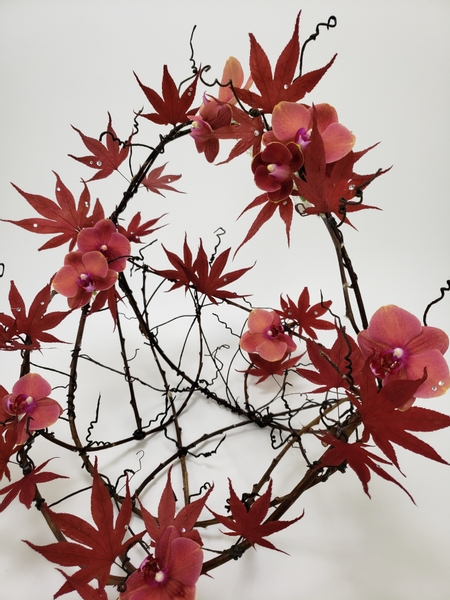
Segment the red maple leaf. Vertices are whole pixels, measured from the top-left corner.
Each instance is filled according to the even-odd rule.
[[[114,525],[111,497],[97,470],[97,463],[95,463],[91,500],[91,512],[96,528],[84,520],[74,515],[65,513],[55,513],[48,508],[46,509],[60,531],[75,542],[58,542],[43,546],[38,546],[28,541],[26,543],[49,560],[63,566],[79,566],[80,570],[75,572],[71,582],[66,582],[54,596],[56,598],[73,590],[74,582],[87,583],[93,579],[97,579],[100,587],[104,587],[107,582],[112,565],[119,556],[126,552],[129,547],[142,537],[143,532],[123,541],[131,516],[132,506],[128,488],[120,511]]]
[[[164,249],[169,260],[175,268],[174,270],[155,270],[156,273],[170,280],[175,282],[171,290],[184,286],[186,290],[192,285],[199,292],[206,295],[214,304],[218,304],[215,298],[225,299],[245,297],[236,293],[220,289],[224,286],[234,282],[252,267],[240,269],[222,274],[229,256],[230,248],[226,250],[217,256],[209,263],[201,241],[201,239],[196,259],[194,260],[185,236],[184,247],[184,260],[168,250]]]
[[[21,503],[24,504],[29,510],[36,494],[36,485],[42,483],[50,481],[59,478],[68,478],[68,477],[49,472],[40,472],[47,464],[51,459],[49,459],[38,467],[32,469],[29,473],[25,474],[23,478],[18,481],[11,484],[0,490],[0,495],[6,494],[0,505],[0,513],[18,496]]]
[[[106,134],[106,143],[104,144],[99,140],[84,135],[80,130],[73,126],[73,130],[77,131],[86,147],[92,154],[84,157],[77,157],[71,154],[69,156],[91,168],[96,169],[98,171],[89,181],[98,180],[108,177],[113,171],[118,170],[118,168],[127,157],[129,152],[129,146],[133,133],[122,146],[112,126],[112,121],[110,113],[108,112],[109,119]]]
[[[264,359],[256,353],[250,353],[249,357],[252,363],[251,367],[245,371],[245,373],[259,378],[256,384],[258,384],[264,381],[269,377],[274,375],[278,375],[282,376],[288,370],[294,367],[301,357],[298,356],[286,359],[286,355],[283,359],[276,361],[268,361]]]
[[[11,316],[7,315],[3,313],[0,313],[0,348],[4,350],[16,350],[13,340],[16,334],[16,320]]]
[[[165,197],[160,191],[161,189],[169,191],[173,191],[179,193],[186,193],[176,189],[169,184],[178,180],[181,178],[181,175],[161,175],[167,164],[168,163],[165,164],[150,171],[146,177],[142,180],[142,184],[147,190]]]
[[[289,197],[279,202],[274,202],[269,199],[267,192],[265,192],[253,200],[242,212],[239,216],[238,219],[247,211],[262,204],[264,204],[250,228],[245,238],[236,251],[234,255],[236,255],[239,249],[253,237],[258,232],[262,225],[270,219],[278,209],[280,217],[284,223],[285,227],[288,245],[290,244],[290,231],[293,214],[293,206],[292,199]]]
[[[217,164],[224,164],[239,156],[251,148],[253,157],[260,151],[262,137],[264,130],[264,124],[261,116],[250,116],[237,106],[230,105],[233,124],[222,127],[214,131],[214,136],[218,139],[238,139],[238,141],[231,151],[227,159]],[[225,104],[218,101],[216,101],[220,104]]]
[[[187,113],[195,97],[197,82],[200,71],[194,79],[180,96],[176,85],[165,64],[163,69],[162,90],[163,98],[152,89],[143,85],[135,73],[137,81],[156,113],[143,114],[142,116],[150,120],[155,123],[163,125],[171,124],[174,126],[180,123],[188,122],[189,120]]]
[[[210,511],[220,523],[232,531],[234,533],[224,532],[228,536],[239,536],[245,539],[253,547],[257,544],[267,548],[283,552],[277,548],[269,541],[263,538],[267,536],[282,530],[296,522],[302,518],[303,514],[295,519],[288,521],[267,521],[263,523],[263,520],[266,516],[270,506],[272,487],[272,480],[269,481],[269,485],[267,491],[261,496],[249,508],[237,497],[229,478],[229,489],[230,495],[229,504],[232,517],[228,517],[220,515],[209,509]]]
[[[335,56],[325,67],[305,74],[294,79],[299,57],[299,13],[297,17],[292,37],[279,57],[273,75],[268,57],[253,35],[250,33],[250,64],[251,76],[261,95],[242,88],[235,89],[235,93],[240,100],[255,109],[260,109],[265,113],[271,113],[275,105],[282,101],[296,102],[313,89],[334,62]]]
[[[304,159],[304,174],[300,177],[293,176],[299,195],[308,201],[312,206],[305,208],[303,215],[327,213],[337,215],[338,219],[350,224],[346,217],[347,213],[371,208],[379,209],[373,206],[364,205],[357,195],[377,177],[387,172],[389,169],[368,175],[361,175],[354,173],[353,169],[356,162],[374,146],[359,152],[351,151],[341,159],[333,163],[326,164],[323,141],[317,129],[317,121],[314,114],[310,143],[303,149]]]
[[[165,487],[161,496],[158,508],[158,521],[141,505],[142,516],[148,533],[154,542],[158,541],[168,527],[174,527],[182,537],[188,538],[202,546],[203,544],[202,538],[197,530],[193,529],[208,498],[214,487],[209,488],[204,496],[186,505],[175,515],[175,506],[176,508],[175,495],[171,483],[171,469],[170,469]]]
[[[70,312],[58,311],[45,314],[51,299],[51,291],[50,284],[46,285],[36,296],[33,301],[27,314],[25,304],[21,295],[17,289],[14,282],[11,281],[9,296],[9,300],[11,311],[15,321],[14,331],[16,336],[23,335],[27,337],[25,341],[14,339],[10,339],[5,349],[13,350],[20,349],[33,350],[41,348],[40,342],[49,343],[59,342],[64,343],[54,336],[46,332],[46,330],[55,328]],[[0,314],[0,321],[8,315]]]
[[[321,458],[320,463],[314,468],[331,467],[338,467],[342,466],[346,463],[354,470],[361,482],[364,490],[368,497],[371,497],[368,490],[368,483],[371,478],[371,470],[386,480],[394,483],[407,493],[413,502],[415,501],[405,488],[376,463],[393,464],[388,461],[378,456],[367,450],[367,445],[361,441],[357,441],[352,443],[342,442],[329,434],[323,433],[316,436],[331,446]]]
[[[108,597],[104,587],[94,588],[87,583],[80,582],[74,577],[69,576],[61,570],[57,569],[65,578],[67,582],[72,589],[78,593],[83,600],[108,600]]]
[[[90,206],[90,193],[85,183],[77,207],[73,195],[62,182],[56,172],[56,188],[55,192],[57,203],[45,197],[24,192],[12,183],[12,185],[43,218],[31,218],[18,221],[8,220],[3,220],[12,223],[32,232],[42,234],[59,234],[47,241],[39,250],[54,248],[70,241],[69,250],[74,248],[79,231],[86,227],[91,227],[100,220],[104,218],[104,211],[98,199],[97,199],[91,216],[87,217]]]
[[[353,382],[355,376],[362,368],[365,362],[360,350],[355,341],[346,333],[338,328],[337,333],[337,339],[330,350],[312,340],[308,339],[306,343],[309,357],[317,371],[312,371],[308,369],[298,368],[297,373],[314,383],[321,386],[311,391],[311,393],[319,393],[326,392],[333,389],[342,388],[348,389]]]
[[[126,230],[122,225],[118,225],[118,232],[125,236],[130,242],[141,243],[141,237],[148,235],[165,226],[153,227],[161,218],[168,213],[165,213],[159,217],[145,222],[141,224],[141,213],[137,212],[131,220]]]
[[[10,458],[15,451],[14,450],[16,444],[17,434],[16,428],[12,425],[9,425],[3,435],[0,435],[0,481],[4,475],[10,480],[11,479],[8,465]],[[7,395],[7,391],[0,385],[0,399]],[[0,410],[0,422],[5,423],[6,419],[3,418],[8,415],[3,415]]]
[[[102,310],[105,306],[107,304],[108,309],[110,312],[113,319],[115,326],[117,323],[117,305],[119,301],[123,301],[114,285],[107,290],[98,292],[93,303],[89,312],[89,315],[93,314]]]
[[[307,335],[314,339],[318,339],[314,329],[329,330],[336,328],[334,324],[328,321],[323,320],[319,318],[327,312],[332,303],[331,301],[322,301],[312,306],[310,304],[309,290],[305,286],[299,297],[296,305],[288,296],[286,301],[280,295],[280,301],[281,311],[277,310],[277,313],[286,320],[295,321],[299,329],[298,333],[301,334],[303,330]]]
[[[394,464],[399,468],[398,462],[393,444],[399,445],[406,449],[441,463],[449,464],[430,446],[407,431],[427,432],[439,430],[450,426],[450,417],[429,409],[413,406],[404,412],[397,409],[402,406],[412,397],[418,388],[426,379],[426,373],[422,379],[414,381],[404,380],[394,380],[387,383],[379,390],[369,366],[366,364],[358,379],[360,391],[360,398],[351,395],[351,401],[359,411],[364,428],[362,438],[362,442],[367,442],[371,436],[373,441]]]

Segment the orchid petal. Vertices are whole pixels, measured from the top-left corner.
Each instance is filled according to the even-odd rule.
[[[102,232],[98,228],[94,227],[82,229],[78,235],[77,240],[77,244],[79,249],[82,253],[86,253],[93,250],[99,250],[103,242],[102,237]]]
[[[62,407],[54,400],[50,398],[43,398],[37,401],[37,407],[30,414],[31,418],[27,427],[32,431],[46,428],[55,423],[63,411]]]
[[[177,580],[185,586],[194,586],[200,576],[203,560],[203,553],[199,545],[193,541],[187,538],[180,537],[172,540],[170,551],[170,576]]]
[[[76,296],[79,289],[78,282],[78,274],[72,266],[68,265],[63,267],[57,272],[52,281],[52,285],[55,290],[60,294],[66,297],[70,298]]]
[[[257,348],[263,344],[266,339],[263,333],[253,333],[247,330],[242,336],[240,341],[240,345],[243,350],[249,353],[253,353],[257,352]]]
[[[415,354],[422,352],[431,348],[438,350],[442,355],[447,351],[449,344],[449,338],[445,332],[438,328],[427,326],[422,328],[421,334],[408,342],[407,347],[408,352]]]
[[[268,171],[267,166],[261,165],[256,168],[254,172],[254,177],[255,183],[258,188],[263,190],[267,192],[274,192],[279,190],[281,186],[281,182],[274,176]]]
[[[115,231],[111,236],[107,245],[109,254],[107,256],[110,268],[118,272],[124,271],[127,263],[127,258],[131,253],[131,246],[129,240],[123,235]]]
[[[74,252],[70,252],[65,256],[64,261],[64,266],[71,266],[76,272],[78,274],[82,273],[84,269],[83,259],[83,253],[78,251]]]
[[[145,581],[143,571],[138,570],[133,572],[126,582],[126,590],[120,594],[120,600],[148,600],[151,591],[153,595],[153,598],[155,598],[154,590],[157,590],[157,588],[150,588]]]
[[[279,142],[275,142],[270,144],[263,150],[261,154],[262,160],[266,163],[271,163],[284,164],[289,163],[292,158],[292,155],[288,148],[283,144]]]
[[[278,325],[279,317],[274,313],[264,310],[256,309],[251,311],[248,320],[248,328],[250,332],[254,333],[258,333],[263,331],[273,325]],[[277,322],[274,321],[277,316],[278,318]]]
[[[282,359],[286,353],[287,348],[287,344],[284,340],[272,339],[264,339],[263,343],[257,346],[256,350],[261,357],[265,360],[272,362],[278,361]]]
[[[108,272],[104,278],[95,278],[95,291],[104,291],[109,289],[114,286],[116,282],[118,277],[118,273],[112,269],[108,269]]]
[[[114,224],[111,219],[102,219],[95,224],[93,228],[100,232],[100,236],[102,243],[107,243],[113,234],[117,232],[116,226]]]
[[[354,146],[356,138],[347,128],[339,123],[333,123],[321,134],[324,145],[326,163],[330,163],[339,160],[348,154]]]
[[[322,103],[320,104],[316,104],[312,110],[316,110],[315,111],[317,118],[317,127],[320,134],[323,135],[324,132],[329,126],[338,122],[338,116],[336,111],[334,107],[326,103]]]
[[[16,396],[23,394],[26,396],[30,396],[36,400],[46,398],[51,392],[51,385],[40,375],[36,373],[29,373],[19,379],[14,385],[12,389],[12,394]]]
[[[107,276],[109,268],[108,264],[106,259],[102,253],[98,251],[91,251],[83,254],[82,259],[84,265],[87,272],[93,276],[103,278]]]
[[[358,344],[361,336],[361,340],[367,340],[367,338],[376,342],[380,342],[388,347],[394,348],[399,347],[404,348],[408,342],[420,334],[422,330],[422,326],[418,318],[405,310],[393,305],[388,305],[380,308],[375,312],[370,321],[368,329],[358,335]],[[361,345],[361,349],[365,354],[365,345]]]
[[[450,378],[449,369],[446,361],[438,349],[430,349],[423,352],[410,356],[407,363],[406,370],[407,379],[412,380],[420,379],[423,375],[424,367],[427,371],[427,378],[425,382],[419,386],[414,395],[420,398],[431,398],[439,396],[445,393],[450,386]]]
[[[275,135],[272,129],[263,134],[262,141],[265,146],[266,146],[271,143],[280,141]]]
[[[78,291],[76,295],[68,298],[68,305],[71,310],[77,309],[88,304],[92,296],[92,292],[86,292],[83,288],[78,288]]]
[[[244,73],[240,61],[234,57],[230,56],[226,61],[221,80],[221,84],[227,84],[230,80],[235,88],[241,88],[244,78]],[[235,98],[230,87],[220,87],[218,97],[219,100],[223,102],[228,102]]]
[[[311,115],[310,110],[303,105],[285,101],[283,101],[274,106],[272,117],[272,126],[273,132],[277,139],[281,141],[287,141],[295,139],[297,132],[302,128],[309,130],[311,123]]]

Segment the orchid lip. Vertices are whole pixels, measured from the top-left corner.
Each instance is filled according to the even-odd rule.
[[[407,359],[407,353],[403,348],[397,347],[392,350],[386,350],[373,356],[370,362],[370,367],[375,376],[383,379],[388,374],[395,373],[403,367]]]
[[[88,273],[81,273],[78,279],[78,285],[81,289],[82,288],[88,292],[93,292],[95,289],[95,285],[91,275]]]
[[[6,396],[6,402],[4,399],[4,404],[5,408],[10,414],[15,415],[19,415],[32,412],[36,408],[37,404],[33,397],[23,394],[19,394],[16,396]]]

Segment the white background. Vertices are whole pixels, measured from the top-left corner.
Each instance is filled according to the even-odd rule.
[[[314,30],[316,23],[336,14],[338,27],[322,34],[306,51],[305,71],[324,66],[336,51],[338,60],[306,102],[329,102],[337,108],[340,120],[356,134],[358,150],[381,141],[360,163],[360,173],[394,165],[392,170],[370,186],[365,201],[383,210],[358,212],[351,219],[358,231],[345,228],[347,246],[360,279],[369,315],[383,304],[395,303],[421,317],[427,303],[439,295],[439,288],[450,277],[448,176],[450,127],[449,118],[449,40],[450,5],[446,0],[361,2],[348,0],[325,1],[257,0],[202,1],[0,0],[1,160],[0,201],[2,219],[20,219],[34,215],[24,200],[10,187],[10,180],[26,191],[54,198],[54,169],[78,199],[86,169],[66,156],[86,154],[70,123],[93,137],[105,129],[109,110],[118,136],[127,137],[135,109],[151,110],[133,76],[133,69],[145,84],[159,91],[163,64],[167,64],[177,82],[189,74],[189,36],[195,23],[196,61],[213,65],[214,76],[220,76],[226,58],[231,54],[239,58],[248,72],[248,32],[253,32],[273,64],[291,36],[298,8],[302,8],[301,42]],[[202,578],[197,587],[197,600],[295,598],[349,600],[445,600],[450,584],[448,565],[450,480],[449,468],[399,450],[399,460],[408,479],[402,481],[417,501],[415,507],[397,487],[377,479],[371,482],[372,501],[366,498],[354,473],[338,476],[304,496],[290,517],[306,509],[303,521],[272,540],[291,557],[261,548],[214,572],[214,579]],[[256,195],[246,156],[223,167],[210,166],[195,151],[191,140],[185,138],[178,149],[170,149],[162,159],[169,162],[166,172],[184,175],[175,186],[188,195],[168,194],[166,200],[148,194],[143,197],[147,219],[168,212],[170,225],[157,237],[179,253],[187,229],[194,248],[200,234],[212,245],[214,229],[222,225],[229,233],[227,245],[239,243],[256,214],[248,214],[235,225],[235,218]],[[294,219],[291,249],[287,251],[281,220],[274,217],[238,255],[235,269],[258,261],[249,281],[255,304],[275,306],[282,291],[295,299],[306,284],[317,299],[320,290],[333,301],[334,311],[343,314],[334,251],[318,219]],[[50,598],[63,581],[53,567],[19,540],[26,539],[43,544],[53,541],[32,510],[17,504],[0,515],[1,533],[0,566],[1,596],[13,600]],[[0,260],[6,264],[6,274],[0,281],[0,311],[9,312],[7,297],[10,279],[14,279],[27,304],[61,265],[61,252],[35,253],[47,236],[34,236],[11,225],[0,224]],[[125,184],[117,173],[107,180],[89,185],[94,200],[99,195],[108,213],[120,199]],[[18,377],[18,357],[0,357],[0,383],[8,390]],[[430,312],[429,324],[450,331],[449,298]],[[449,432],[444,431],[425,438],[450,461]],[[450,414],[448,396],[421,404]],[[150,125],[142,124],[142,131],[154,132]]]

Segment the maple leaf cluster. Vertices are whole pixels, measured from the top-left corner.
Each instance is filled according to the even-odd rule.
[[[261,383],[271,376],[282,376],[292,369],[303,378],[316,385],[309,393],[344,393],[357,412],[351,414],[352,433],[356,425],[363,424],[362,436],[355,441],[340,438],[341,434],[319,431],[315,434],[330,447],[321,458],[317,468],[350,466],[362,482],[364,491],[369,495],[368,486],[371,471],[396,484],[407,493],[406,489],[378,464],[393,465],[400,470],[393,444],[397,444],[408,450],[440,463],[449,464],[429,445],[408,431],[427,432],[436,431],[450,426],[450,417],[433,410],[412,406],[416,398],[442,395],[450,384],[449,368],[442,356],[449,346],[448,338],[442,330],[421,325],[417,318],[404,310],[392,305],[380,308],[372,317],[369,327],[358,335],[358,342],[343,328],[319,318],[329,309],[331,302],[321,302],[311,307],[308,290],[304,288],[296,305],[289,297],[285,300],[281,297],[281,310],[275,311],[293,328],[308,335],[306,339],[306,353],[314,369],[297,366],[302,356],[289,358],[289,350],[278,352],[277,337],[269,312],[258,309],[252,313],[260,315],[261,327],[255,325],[241,337],[241,349],[248,351],[252,366],[244,372],[259,378],[256,384]],[[314,329],[336,330],[336,340],[330,349],[319,343]],[[378,447],[387,458],[380,457],[369,451],[370,443]],[[384,380],[381,387],[377,381]]]
[[[296,75],[300,52],[299,37],[299,13],[296,20],[293,35],[279,56],[273,72],[267,55],[254,36],[250,33],[250,77],[243,88],[244,74],[239,62],[233,57],[228,60],[222,76],[222,85],[230,84],[233,94],[225,94],[221,88],[218,97],[205,96],[197,114],[188,116],[192,121],[191,133],[198,152],[204,153],[208,162],[213,162],[219,153],[219,140],[239,139],[224,162],[230,161],[251,148],[253,157],[252,168],[256,186],[265,191],[246,206],[239,216],[254,208],[261,207],[239,248],[250,240],[277,211],[284,224],[289,245],[294,205],[305,215],[318,214],[337,215],[338,219],[349,223],[346,213],[374,207],[362,203],[362,191],[377,177],[386,172],[381,170],[371,175],[357,175],[353,170],[355,163],[371,148],[358,152],[352,152],[356,137],[339,122],[336,110],[327,103],[309,106],[299,102],[312,91],[334,62],[336,55],[323,67],[308,73]],[[272,115],[272,127],[267,125],[267,115]],[[254,84],[259,92],[249,89]],[[244,111],[244,103],[251,108]],[[241,105],[236,107],[236,98]]]
[[[291,328],[296,328],[299,335],[304,334],[315,340],[317,339],[316,329],[321,330],[332,330],[335,326],[330,321],[320,318],[330,309],[332,301],[322,301],[313,305],[310,304],[309,290],[306,286],[299,296],[297,303],[292,300],[288,296],[286,300],[280,296],[280,303],[281,309],[276,312],[287,321],[291,322]]]
[[[62,571],[66,581],[53,597],[57,598],[73,590],[83,594],[92,594],[91,598],[102,598],[113,564],[126,555],[127,551],[147,534],[151,539],[148,555],[140,567],[127,577],[120,596],[121,600],[132,600],[139,597],[152,597],[151,590],[169,594],[176,588],[181,598],[193,593],[203,565],[202,539],[195,525],[212,491],[212,487],[199,499],[185,506],[175,515],[176,504],[169,471],[166,484],[159,502],[157,519],[140,503],[140,509],[146,530],[126,538],[131,516],[131,500],[128,487],[115,523],[109,492],[98,472],[96,462],[94,467],[91,500],[91,512],[96,528],[80,517],[65,513],[56,513],[45,505],[41,508],[53,521],[61,533],[72,541],[61,541],[43,546],[38,546],[28,541],[26,543],[50,561],[62,566],[80,568],[71,577]],[[272,489],[271,480],[266,492],[249,507],[239,499],[229,481],[229,502],[231,517],[226,517],[211,511],[217,521],[231,531],[224,534],[238,537],[253,547],[257,544],[280,552],[266,537],[284,529],[301,519],[303,515],[289,521],[265,521],[270,505]],[[4,508],[19,494],[21,501],[29,507],[35,494],[36,483],[50,481],[61,476],[51,473],[39,473],[48,462],[33,470],[20,481],[4,488],[0,493],[7,494],[0,509]],[[90,584],[93,579],[97,579],[98,587],[94,589]]]
[[[139,533],[125,539],[132,512],[132,504],[128,488],[120,510],[115,521],[110,495],[97,470],[97,465],[95,465],[91,498],[91,513],[96,527],[84,520],[74,515],[66,513],[57,513],[46,507],[45,509],[62,534],[73,541],[61,541],[44,546],[38,546],[28,541],[29,546],[44,556],[47,560],[66,567],[81,567],[63,585],[54,596],[56,598],[73,590],[86,592],[90,581],[97,579],[100,592],[97,592],[97,596],[104,591],[112,566],[116,560],[125,555],[128,549],[142,538],[143,533]]]
[[[232,531],[224,533],[229,536],[237,536],[245,540],[252,546],[259,545],[271,549],[283,552],[277,548],[269,541],[264,539],[269,535],[282,530],[288,527],[302,518],[303,514],[295,519],[287,521],[273,521],[267,520],[263,522],[266,516],[270,506],[272,490],[272,481],[270,481],[267,490],[249,507],[242,501],[237,496],[229,479],[229,508],[231,513],[231,517],[221,515],[211,510],[212,513],[219,522]]]
[[[334,324],[321,318],[327,311],[331,305],[331,301],[322,302],[311,306],[308,288],[305,287],[299,297],[297,304],[289,298],[280,297],[281,310],[276,310],[271,313],[259,309],[251,314],[249,330],[241,338],[240,347],[248,353],[252,364],[250,368],[244,372],[258,378],[257,385],[271,376],[284,374],[298,363],[301,356],[290,357],[290,353],[296,349],[296,345],[291,336],[294,331],[300,337],[303,333],[309,336],[307,340],[308,348],[311,348],[310,356],[312,358],[315,346],[311,341],[317,339],[315,329],[326,330],[331,330],[335,328]],[[251,319],[255,320],[256,313],[264,317],[259,327],[255,324],[251,327]],[[297,373],[309,378],[310,372],[306,370],[306,375],[301,369],[297,369]],[[339,377],[336,371],[332,369],[332,374],[335,379]],[[320,391],[327,391],[327,387]]]
[[[28,314],[23,299],[14,282],[12,280],[8,298],[10,303],[11,315],[0,313],[0,350],[37,350],[41,348],[41,343],[51,343],[62,342],[58,338],[47,331],[60,324],[69,313],[62,311],[47,312],[48,307],[51,300],[51,287],[48,283],[36,296],[30,306]]]
[[[344,329],[337,329],[337,339],[329,350],[310,338],[306,343],[308,355],[316,371],[301,367],[296,369],[298,374],[317,385],[310,393],[321,393],[341,390],[346,393],[357,413],[351,417],[353,425],[363,424],[362,437],[354,442],[341,441],[339,434],[319,433],[319,437],[330,446],[320,461],[320,466],[337,467],[347,463],[357,474],[367,495],[371,469],[380,476],[404,488],[376,462],[393,465],[400,470],[393,443],[436,462],[448,464],[431,446],[413,435],[408,431],[425,432],[436,431],[450,426],[450,417],[436,411],[412,405],[417,397],[437,396],[443,394],[449,382],[449,369],[442,357],[448,346],[448,339],[445,333],[435,328],[423,326],[413,315],[395,306],[383,307],[374,315],[367,330],[359,334],[357,343]],[[371,335],[376,336],[376,343],[385,348],[395,344],[394,350],[385,350],[383,366],[386,370],[382,386],[378,384],[380,372],[374,371],[373,366],[376,354],[369,351],[368,341]],[[402,363],[395,357],[402,354],[401,346],[410,343],[409,358]],[[386,455],[387,460],[375,455],[368,450],[370,442]],[[408,360],[414,364],[414,370],[408,370]],[[422,373],[422,377],[416,380],[415,373]],[[412,355],[415,347],[416,356]]]
[[[436,431],[450,426],[450,417],[436,411],[414,406],[405,411],[398,409],[409,400],[426,378],[426,374],[421,380],[415,381],[400,380],[387,383],[380,391],[365,365],[363,371],[367,377],[357,377],[361,387],[359,393],[350,395],[350,400],[358,411],[363,430],[361,439],[350,443],[324,432],[318,435],[330,447],[321,458],[319,467],[337,467],[347,464],[354,470],[361,482],[365,493],[370,497],[368,486],[372,471],[381,477],[396,484],[413,499],[404,487],[378,464],[395,465],[401,473],[393,443],[410,451],[443,464],[449,464],[430,445],[408,432],[427,432]],[[383,452],[387,459],[374,454],[367,449],[374,444]]]
[[[222,274],[230,255],[230,249],[226,249],[209,262],[201,240],[195,261],[191,252],[186,236],[183,247],[183,259],[164,248],[166,254],[174,269],[162,270],[154,270],[161,276],[170,281],[175,281],[170,290],[185,287],[186,292],[191,287],[195,288],[198,292],[205,295],[212,303],[217,304],[217,299],[233,299],[245,296],[221,288],[235,281],[253,267],[247,267]]]
[[[72,126],[75,131],[79,134],[84,144],[92,154],[84,157],[76,157],[70,154],[68,155],[88,167],[98,170],[94,176],[87,181],[92,181],[106,178],[114,172],[128,157],[132,135],[130,135],[127,141],[121,144],[112,125],[112,119],[110,114],[108,113],[109,120],[105,136],[106,140],[105,146],[100,141],[85,135],[78,129]]]

